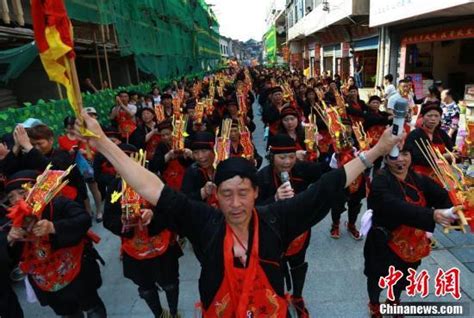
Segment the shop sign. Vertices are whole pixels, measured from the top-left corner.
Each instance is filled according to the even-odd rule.
[[[411,35],[407,35],[402,38],[402,44],[412,44],[426,42],[443,41],[460,39],[467,38],[474,38],[474,25],[469,26],[459,27],[435,31],[428,31]]]

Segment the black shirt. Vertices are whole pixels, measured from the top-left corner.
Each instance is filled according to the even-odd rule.
[[[290,242],[323,219],[327,214],[335,194],[345,187],[346,175],[344,169],[338,169],[326,174],[317,182],[309,186],[307,190],[290,199],[276,202],[267,206],[257,207],[259,218],[259,238],[260,264],[273,288],[279,296],[284,296],[284,275],[280,265],[282,256],[287,249]],[[199,256],[199,260],[201,264],[201,275],[199,281],[199,288],[201,300],[205,309],[209,307],[219,288],[224,277],[223,245],[225,234],[225,220],[222,212],[204,203],[191,200],[183,194],[176,192],[165,186],[158,201],[155,213],[157,217],[161,215],[170,216],[178,231],[188,237]]]

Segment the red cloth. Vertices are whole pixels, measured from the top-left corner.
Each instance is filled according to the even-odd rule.
[[[35,42],[40,54],[48,50],[49,46],[46,39],[45,31],[46,27],[50,27],[55,26],[60,35],[61,41],[66,45],[72,48],[67,55],[70,58],[74,58],[75,54],[73,49],[74,47],[71,22],[69,20],[65,6],[62,0],[31,0],[31,12],[33,21]]]

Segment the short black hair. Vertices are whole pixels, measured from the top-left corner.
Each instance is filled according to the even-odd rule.
[[[129,97],[129,92],[128,92],[124,90],[120,90],[117,94],[117,96],[120,96],[122,94],[127,94]]]
[[[390,83],[393,82],[393,78],[394,79],[392,74],[388,74],[384,76],[384,79],[388,80]]]

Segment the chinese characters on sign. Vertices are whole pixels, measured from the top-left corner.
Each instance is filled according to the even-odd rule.
[[[435,279],[435,295],[438,297],[445,296],[449,294],[455,299],[457,300],[461,298],[460,287],[460,270],[455,267],[445,271],[439,267]],[[429,284],[430,276],[426,270],[422,270],[418,275],[414,269],[408,268],[409,275],[406,278],[408,284],[405,289],[408,296],[413,297],[419,294],[423,298],[427,297],[429,293]],[[394,266],[390,266],[389,269],[388,275],[380,278],[378,284],[380,288],[385,289],[387,288],[387,297],[390,301],[394,301],[395,299],[394,289],[396,285],[404,276],[402,271],[396,270]]]

